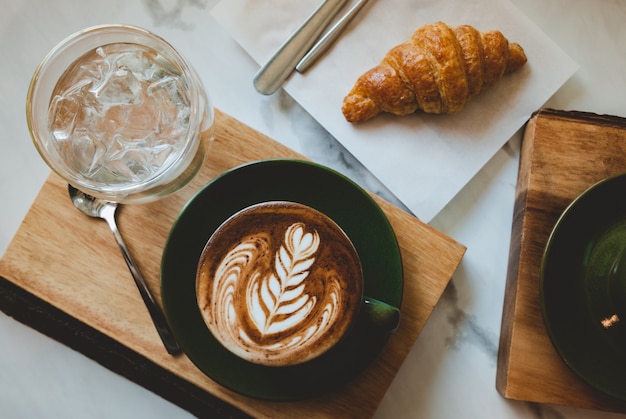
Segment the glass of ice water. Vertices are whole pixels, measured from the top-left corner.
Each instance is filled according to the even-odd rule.
[[[213,137],[214,110],[196,72],[169,43],[147,30],[127,25],[104,25],[85,29],[70,36],[53,48],[38,66],[32,79],[27,96],[27,120],[31,136],[38,151],[46,163],[71,185],[92,196],[120,203],[148,202],[177,191],[189,182],[201,168]]]

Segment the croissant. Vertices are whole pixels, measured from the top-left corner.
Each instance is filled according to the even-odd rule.
[[[397,115],[408,115],[418,110],[436,114],[452,114],[461,110],[468,100],[500,80],[503,75],[517,70],[525,64],[527,59],[522,47],[515,43],[510,43],[498,30],[481,33],[471,26],[465,25],[452,28],[441,21],[418,28],[408,41],[390,49],[380,64],[361,75],[343,102],[342,111],[347,121],[354,123],[367,120],[382,112],[387,112]]]

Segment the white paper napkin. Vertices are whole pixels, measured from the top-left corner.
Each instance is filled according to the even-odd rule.
[[[577,65],[540,30],[507,0],[475,0],[471,2],[456,0],[371,0],[324,57],[305,74],[294,73],[284,86],[285,90],[394,193],[422,221],[429,222],[460,190],[513,134],[527,121],[532,112],[540,108],[577,69]],[[341,109],[343,99],[361,74],[378,63],[390,48],[405,41],[419,26],[441,20],[450,25],[470,24],[481,31],[499,29],[510,41],[522,44],[529,61],[520,71],[506,76],[496,85],[473,99],[460,113],[453,115],[429,115],[422,113],[401,117],[380,115],[367,122],[354,125],[345,121]],[[223,0],[212,9],[212,14],[231,34],[238,43],[262,66],[303,21],[321,4],[320,0]]]

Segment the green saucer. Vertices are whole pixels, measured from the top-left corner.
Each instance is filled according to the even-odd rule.
[[[544,253],[541,268],[541,295],[544,320],[551,339],[557,351],[568,366],[587,383],[599,390],[617,399],[626,400],[626,190],[626,175],[620,175],[602,181],[591,187],[574,200],[561,216],[553,230]]]
[[[389,332],[375,331],[364,316],[360,317],[349,333],[335,348],[315,360],[292,367],[268,367],[247,362],[233,355],[216,340],[205,325],[196,303],[195,278],[198,259],[208,239],[218,226],[232,214],[253,204],[269,201],[284,200],[302,203],[323,212],[335,221],[352,240],[360,256],[364,275],[364,294],[400,308],[403,288],[403,272],[400,252],[394,231],[384,213],[368,193],[344,176],[328,168],[314,163],[297,160],[278,159],[254,162],[232,169],[210,182],[189,201],[174,224],[165,247],[161,267],[161,290],[165,313],[177,340],[186,354],[197,367],[216,382],[241,394],[266,400],[287,401],[313,397],[340,387],[358,374],[378,355],[389,337]]]

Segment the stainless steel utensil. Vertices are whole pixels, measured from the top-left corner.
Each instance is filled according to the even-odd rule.
[[[254,78],[254,85],[257,91],[263,94],[269,95],[275,92],[283,83],[294,70],[296,65],[309,49],[343,6],[347,0],[326,0],[316,10],[292,35],[279,49],[274,55],[257,73]]]
[[[182,351],[174,338],[172,333],[162,312],[152,296],[142,275],[137,267],[128,250],[117,227],[115,216],[117,207],[116,203],[95,198],[78,190],[70,185],[68,185],[68,191],[73,204],[83,213],[91,217],[104,219],[108,224],[116,239],[119,247],[138,288],[142,298],[147,308],[158,333],[168,353],[173,355]]]
[[[368,2],[370,0],[359,0],[356,4],[349,9],[313,46],[303,57],[296,66],[296,70],[301,73],[304,73],[336,40],[345,28],[350,22],[361,10]]]

